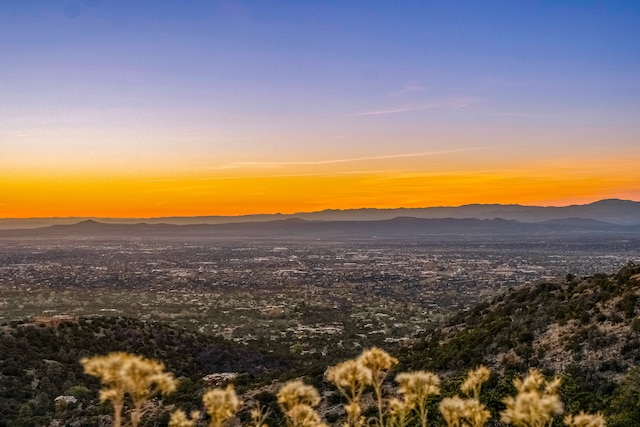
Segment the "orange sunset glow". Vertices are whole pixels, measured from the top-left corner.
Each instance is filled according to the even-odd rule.
[[[0,218],[57,217],[145,217],[290,213],[334,209],[452,206],[487,203],[564,206],[610,198],[640,200],[640,106],[638,25],[628,14],[576,5],[564,10],[530,4],[495,7],[487,5],[432,5],[415,2],[403,6],[355,5],[269,9],[252,2],[234,11],[207,2],[196,15],[169,3],[141,8],[103,2],[68,10],[60,5],[18,6],[0,12],[0,38],[4,52],[0,76],[4,89],[0,111]]]
[[[214,212],[218,215],[238,215],[258,213],[290,213],[332,209],[349,209],[363,207],[390,208],[401,207],[456,206],[469,203],[489,203],[555,205],[585,203],[613,196],[636,200],[640,195],[637,184],[640,177],[631,159],[615,159],[608,168],[595,160],[579,168],[554,164],[540,165],[536,168],[492,171],[476,170],[426,172],[422,171],[396,172],[391,171],[351,172],[302,171],[302,169],[270,171],[259,170],[218,172],[214,174],[202,173],[154,175],[148,173],[107,175],[98,173],[75,175],[51,174],[11,177],[4,177],[5,189],[1,208],[7,217],[97,216],[102,217],[128,217],[191,216],[208,215]]]

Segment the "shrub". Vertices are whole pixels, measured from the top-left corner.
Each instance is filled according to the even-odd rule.
[[[347,418],[345,426],[404,427],[414,422],[423,427],[429,426],[428,403],[440,393],[440,379],[436,374],[424,371],[401,373],[396,376],[398,398],[385,395],[382,384],[391,369],[397,364],[397,360],[377,347],[365,351],[358,357],[328,368],[326,376],[347,400],[343,406]],[[171,393],[177,386],[171,374],[165,372],[162,363],[125,353],[112,353],[108,355],[82,360],[86,372],[100,378],[104,386],[100,394],[101,400],[110,402],[114,409],[114,426],[119,427],[126,394],[131,397],[131,425],[135,427],[139,424],[142,404],[158,393]],[[544,427],[550,425],[564,413],[564,407],[558,393],[561,380],[557,377],[547,381],[537,369],[531,369],[525,378],[513,380],[517,395],[502,400],[506,407],[500,414],[500,422],[517,427]],[[460,386],[461,395],[443,398],[437,406],[447,427],[482,427],[490,421],[491,413],[481,401],[481,387],[492,376],[488,368],[481,366],[469,372]],[[288,427],[327,427],[315,409],[321,400],[317,389],[298,380],[286,382],[277,394],[277,402]],[[241,409],[242,403],[231,384],[226,389],[216,388],[206,391],[203,396],[203,406],[209,416],[209,427],[223,427]],[[568,427],[605,427],[605,420],[601,414],[586,414],[581,412],[577,415],[566,415],[563,420]],[[203,418],[199,412],[192,412],[189,416],[179,409],[170,416],[169,427],[193,427]],[[367,420],[364,416],[362,397],[368,387],[373,389],[377,416]],[[258,407],[251,410],[251,427],[266,427],[267,412]]]

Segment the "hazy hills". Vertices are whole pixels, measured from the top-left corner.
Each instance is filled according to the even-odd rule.
[[[9,230],[0,230],[0,238],[121,238],[136,237],[182,239],[204,238],[209,239],[268,239],[277,238],[310,239],[336,238],[349,239],[384,239],[407,238],[485,236],[503,237],[514,236],[559,236],[563,235],[596,236],[631,236],[640,234],[640,225],[618,225],[590,219],[570,218],[531,223],[501,219],[467,219],[445,218],[431,219],[407,217],[400,217],[388,220],[360,221],[310,221],[299,219],[291,219],[261,222],[180,225],[172,224],[112,224],[88,220],[68,225],[57,225],[35,229]]]
[[[475,204],[451,207],[380,209],[327,210],[315,212],[288,214],[229,216],[212,216],[116,219],[110,218],[41,218],[19,219],[0,219],[0,229],[24,229],[45,227],[53,225],[74,224],[89,219],[93,219],[103,223],[116,224],[134,224],[138,223],[188,225],[268,222],[295,218],[308,221],[380,221],[403,217],[427,219],[443,219],[447,218],[458,219],[500,219],[534,223],[571,218],[581,218],[619,225],[640,225],[640,202],[615,199],[609,199],[583,205],[574,205],[563,207],[553,207],[489,204]]]
[[[169,218],[134,220],[119,219],[79,220],[74,218],[60,219],[0,220],[0,237],[21,238],[73,237],[82,238],[97,237],[214,238],[405,238],[424,236],[475,236],[554,235],[617,234],[626,235],[640,233],[640,202],[617,200],[604,200],[593,204],[562,207],[537,207],[513,205],[469,205],[452,208],[398,209],[364,209],[340,211],[336,210],[290,215],[265,215],[234,217],[213,217]],[[66,223],[33,228],[37,225],[61,221]]]

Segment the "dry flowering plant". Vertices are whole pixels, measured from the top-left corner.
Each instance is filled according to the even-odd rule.
[[[101,356],[97,356],[90,358],[85,358],[81,360],[86,373],[99,378],[104,386],[100,392],[100,401],[110,401],[114,409],[114,427],[120,427],[122,423],[122,412],[124,407],[125,395],[129,395],[133,406],[130,412],[131,427],[135,427],[139,425],[142,413],[142,407],[149,399],[159,393],[166,394],[173,392],[176,388],[177,382],[171,373],[164,372],[164,365],[157,361],[122,352],[116,352]]]
[[[305,384],[299,380],[294,380],[286,383],[279,391],[277,395],[277,400],[280,407],[285,416],[288,427],[320,427],[325,426],[320,417],[315,410],[314,407],[318,405],[321,399],[317,390],[313,387]]]
[[[480,403],[479,397],[482,384],[488,380],[491,372],[485,366],[481,366],[476,369],[469,372],[467,377],[461,386],[461,391],[468,397],[464,399],[457,395],[453,397],[443,399],[439,405],[439,409],[448,427],[483,427],[489,419],[491,415],[484,405]]]
[[[606,423],[604,418],[601,413],[593,414],[586,414],[582,411],[577,415],[573,416],[569,415],[565,416],[564,421],[565,424],[570,427],[605,427]]]
[[[404,427],[416,424],[428,427],[428,400],[440,395],[440,379],[436,374],[424,371],[399,373],[395,378],[400,398],[384,399],[382,385],[390,370],[399,362],[381,349],[373,348],[365,351],[358,357],[328,368],[326,376],[348,400],[344,407],[347,418],[344,427]],[[135,355],[120,352],[81,360],[86,372],[101,379],[103,385],[99,399],[111,402],[114,409],[113,427],[123,426],[122,413],[126,402],[130,402],[130,426],[139,426],[143,404],[159,393],[166,394],[176,390],[176,381],[171,373],[165,372],[162,363]],[[548,381],[534,368],[525,378],[513,380],[518,395],[503,400],[506,408],[500,415],[500,422],[517,427],[550,427],[564,409],[558,393],[560,378]],[[491,414],[480,401],[481,387],[492,375],[487,367],[481,366],[469,372],[460,388],[463,398],[458,395],[442,399],[438,407],[448,427],[482,427],[489,421]],[[317,390],[298,379],[284,384],[277,394],[277,401],[289,427],[328,427],[315,409],[322,400]],[[241,410],[243,402],[238,398],[232,385],[206,390],[202,399],[211,427],[222,427]],[[606,422],[601,414],[586,414],[582,412],[576,415],[566,415],[563,420],[567,427],[606,427]],[[178,408],[170,416],[169,427],[196,427],[204,422],[200,412],[195,411],[188,415]],[[378,416],[366,422],[363,416],[362,396],[368,386],[373,388]],[[251,422],[247,427],[269,427],[265,422],[267,415],[260,407],[250,410]]]
[[[403,401],[393,402],[393,406],[390,401],[390,414],[392,419],[403,420],[397,424],[404,425],[404,417],[406,417],[413,411],[417,414],[421,427],[426,427],[428,424],[427,420],[428,410],[427,402],[429,398],[440,394],[440,380],[438,376],[430,372],[422,371],[399,373],[395,379],[399,384],[399,391],[403,396]]]
[[[398,360],[379,348],[374,347],[365,351],[355,360],[360,364],[371,371],[371,381],[376,399],[378,412],[378,417],[377,422],[380,427],[384,426],[383,411],[382,385],[389,371],[398,364]]]
[[[266,421],[269,415],[269,410],[264,408],[256,402],[255,406],[250,412],[251,420],[251,424],[247,427],[268,427]]]
[[[169,426],[174,427],[195,427],[196,423],[200,418],[200,411],[193,411],[190,416],[191,417],[187,416],[185,412],[179,409],[171,414],[169,422]]]
[[[241,407],[243,402],[236,395],[233,385],[229,384],[226,389],[218,388],[211,389],[204,393],[203,398],[202,398],[205,410],[210,417],[209,427],[221,427],[228,420],[236,414]]]
[[[351,359],[329,368],[326,373],[327,379],[333,383],[346,398],[348,402],[343,406],[347,415],[347,421],[346,425],[350,427],[359,427],[365,424],[362,416],[361,397],[366,387],[372,384],[372,375],[371,370],[362,364],[362,362],[356,359]]]
[[[518,393],[515,397],[509,397],[503,400],[507,408],[501,414],[501,420],[506,423],[519,427],[544,427],[550,425],[556,415],[560,415],[564,412],[563,404],[558,394],[558,390],[560,385],[560,379],[556,377],[551,381],[546,381],[540,372],[532,368],[523,380],[519,379],[514,380],[514,385]]]
[[[221,388],[215,388],[207,390],[202,397],[203,404],[206,412],[209,416],[209,427],[221,427],[226,424],[228,420],[235,416],[235,415],[242,406],[243,402],[236,395],[233,385],[228,385],[225,389]],[[192,412],[189,418],[182,410],[178,409],[171,414],[169,423],[169,427],[195,427],[201,416],[199,411]]]

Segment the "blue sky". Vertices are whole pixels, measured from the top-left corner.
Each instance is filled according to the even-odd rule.
[[[261,1],[38,1],[0,0],[0,168],[13,177],[38,173],[77,176],[101,169],[107,177],[137,169],[157,178],[200,170],[253,169],[245,173],[256,174],[257,166],[269,164],[272,175],[302,173],[290,164],[337,160],[387,157],[389,161],[312,170],[316,174],[353,173],[362,170],[392,173],[465,172],[504,173],[506,168],[527,172],[554,164],[601,159],[614,171],[616,159],[638,156],[640,119],[640,2],[632,1]],[[426,161],[420,153],[452,151],[458,155]],[[530,200],[556,202],[599,196],[547,198],[541,193]],[[629,196],[634,177],[619,191],[600,195]]]

